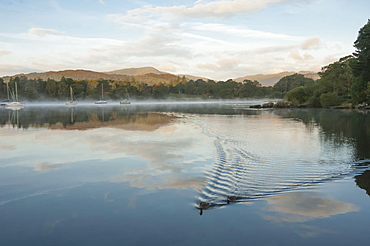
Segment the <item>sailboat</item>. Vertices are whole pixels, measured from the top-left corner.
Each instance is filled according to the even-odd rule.
[[[120,104],[130,104],[131,103],[129,99],[129,95],[127,89],[126,90],[126,99],[125,99],[122,101],[120,101]]]
[[[17,84],[15,81],[15,96],[12,92],[12,96],[14,100],[14,101],[5,103],[5,108],[10,109],[11,109],[15,110],[20,109],[24,107],[24,104],[19,102],[18,97]],[[7,85],[8,93],[9,96],[9,89]]]
[[[95,101],[95,104],[107,104],[107,100],[106,102],[103,98],[104,91],[103,93],[103,82],[102,84],[102,91],[101,100]]]
[[[74,102],[73,91],[73,90],[71,86],[70,87],[70,100],[66,102],[65,101],[66,106],[74,106],[78,103],[75,101]]]

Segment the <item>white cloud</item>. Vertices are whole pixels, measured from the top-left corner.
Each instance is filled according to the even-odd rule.
[[[267,8],[269,4],[277,2],[283,2],[288,0],[261,0],[257,1],[253,0],[239,0],[227,1],[213,1],[206,3],[202,3],[205,1],[197,1],[191,8],[184,5],[180,5],[168,7],[154,7],[151,5],[146,5],[142,7],[127,11],[126,14],[115,14],[109,15],[109,18],[117,22],[128,25],[135,26],[141,25],[138,23],[155,23],[153,22],[161,23],[165,20],[187,17],[185,18],[196,18],[200,19],[209,18],[221,18],[230,17],[239,14],[249,13],[261,10]]]
[[[257,1],[253,0],[235,0],[231,1],[214,1],[207,3],[202,3],[201,1],[197,1],[193,7],[188,7],[184,5],[175,6],[167,7],[158,7],[146,6],[142,8],[135,9],[127,12],[127,17],[133,17],[153,15],[161,14],[164,16],[180,17],[201,18],[222,18],[227,17],[238,14],[254,12],[262,9],[267,8],[268,4],[276,2],[282,2],[287,0],[261,0]]]
[[[218,60],[216,63],[200,64],[197,65],[197,67],[201,69],[214,70],[223,70],[234,69],[238,67],[240,63],[240,61],[236,58],[235,58],[229,57],[231,58],[226,58]]]
[[[324,45],[319,37],[312,37],[307,39],[301,44],[301,48],[304,50],[314,49],[318,49],[326,46]]]
[[[104,0],[99,0],[99,2],[101,5],[105,5],[106,4]]]
[[[290,56],[294,59],[297,60],[301,60],[301,61],[305,60],[309,60],[314,59],[312,55],[306,53],[302,55],[300,53],[298,50],[293,50],[290,52]]]
[[[304,37],[295,36],[291,36],[284,34],[274,33],[255,30],[253,30],[237,26],[226,25],[218,23],[195,23],[192,25],[192,29],[196,30],[205,31],[209,32],[209,31],[222,33],[223,35],[227,34],[228,35],[232,35],[240,37],[254,38],[267,39],[276,39],[291,40],[295,41],[304,39],[302,38]]]
[[[212,17],[219,18],[225,17],[237,14],[253,12],[259,10],[266,8],[268,3],[275,2],[279,2],[279,0],[261,0],[257,1],[251,0],[236,0],[232,1],[217,1],[211,2],[206,4],[198,3],[191,8],[180,7],[167,9],[171,14],[175,15],[199,18],[208,18]]]
[[[56,34],[60,33],[59,31],[52,29],[35,28],[32,28],[28,30],[28,33],[32,35],[41,36],[39,37],[44,36],[48,34]]]

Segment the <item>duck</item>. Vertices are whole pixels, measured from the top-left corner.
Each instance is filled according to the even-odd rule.
[[[227,199],[227,203],[230,203],[230,201],[234,201],[238,199],[238,197],[236,196],[228,196]]]
[[[204,202],[200,202],[199,206],[200,212],[199,214],[202,215],[203,213],[203,209],[207,209],[211,207],[211,204]]]
[[[211,205],[210,204],[205,202],[201,202],[199,205],[199,208],[202,209],[207,209],[211,207]]]

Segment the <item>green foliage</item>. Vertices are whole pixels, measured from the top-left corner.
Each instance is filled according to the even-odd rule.
[[[367,82],[369,82],[370,80],[370,20],[368,20],[367,24],[364,25],[359,31],[358,36],[355,42],[354,41],[354,46],[356,49],[354,55],[357,59],[356,62],[353,67],[354,69],[354,74],[358,77],[360,77],[367,87]]]
[[[5,98],[7,97],[6,92],[6,85],[3,79],[1,77],[0,79],[0,98]]]
[[[304,87],[302,86],[298,87],[297,87],[289,91],[285,96],[285,97],[288,101],[292,102],[294,106],[299,106],[306,102],[308,98]]]
[[[319,89],[321,93],[331,93],[333,92],[344,98],[350,98],[350,91],[355,79],[352,70],[351,65],[354,61],[354,57],[350,55],[340,59],[340,60],[322,68],[321,72],[319,73],[320,77],[319,81]]]
[[[353,73],[356,77],[355,81],[351,89],[351,94],[355,103],[361,103],[365,102],[370,103],[370,97],[368,91],[370,90],[369,86],[370,78],[370,20],[365,24],[359,31],[358,37],[354,43],[354,47],[356,48],[356,52],[353,54],[356,59],[351,65],[353,69]]]
[[[342,99],[339,97],[337,93],[333,92],[328,92],[330,93],[325,93],[321,94],[320,99],[320,104],[324,107],[331,107],[340,105],[342,103]]]
[[[153,97],[158,99],[160,98],[164,98],[168,95],[169,91],[169,87],[164,85],[164,84],[161,83],[158,85],[153,86]]]
[[[368,84],[364,81],[362,77],[357,77],[355,80],[354,84],[352,85],[351,92],[352,97],[354,102],[357,103],[367,102],[369,101],[369,97],[367,94],[368,89]]]
[[[293,74],[293,75],[282,77],[273,87],[273,89],[277,92],[285,93],[293,89],[298,87],[303,86],[309,85],[314,83],[314,80],[309,78],[305,78],[304,75],[300,74]]]

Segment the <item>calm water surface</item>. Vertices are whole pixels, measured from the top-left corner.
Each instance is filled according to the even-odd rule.
[[[342,245],[367,244],[370,239],[370,112],[350,110],[310,109],[285,109],[251,110],[248,106],[257,102],[162,103],[148,102],[123,106],[114,104],[101,106],[86,103],[70,108],[57,104],[28,104],[26,108],[16,111],[0,108],[0,245],[234,245]]]

